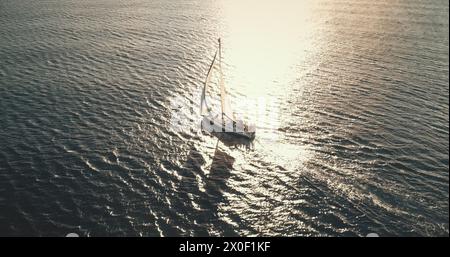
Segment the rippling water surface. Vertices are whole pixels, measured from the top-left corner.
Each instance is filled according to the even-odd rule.
[[[38,1],[2,0],[0,8],[0,235],[61,236],[73,231],[84,236],[271,235],[296,236],[363,236],[371,232],[387,235],[448,236],[449,232],[449,33],[449,1],[396,0],[368,1],[347,0],[293,1],[172,1],[152,0]],[[173,105],[178,102],[188,102],[197,110],[199,93],[219,36],[223,39],[224,68],[233,104],[258,102],[258,108],[237,108],[258,124],[256,140],[250,146],[201,133],[195,126],[201,121],[196,113]],[[194,129],[180,129],[173,125],[177,114],[192,119],[185,125]]]

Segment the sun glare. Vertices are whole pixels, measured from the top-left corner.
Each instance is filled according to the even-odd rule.
[[[243,0],[245,1],[223,1],[224,29],[224,47],[226,54],[225,63],[229,64],[232,69],[231,73],[236,80],[234,81],[240,89],[249,94],[266,94],[272,86],[272,81],[278,81],[282,78],[286,78],[285,74],[295,62],[294,58],[301,58],[301,53],[293,53],[291,49],[301,50],[298,45],[305,44],[305,50],[308,44],[303,38],[311,32],[311,26],[308,22],[308,15],[311,15],[311,1],[283,1],[282,5],[275,1]],[[226,52],[227,47],[233,51]]]

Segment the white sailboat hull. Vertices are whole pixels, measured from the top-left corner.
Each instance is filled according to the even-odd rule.
[[[241,121],[232,122],[224,123],[221,118],[204,117],[201,124],[201,128],[203,132],[216,133],[225,133],[230,135],[243,137],[251,140],[255,138],[255,131],[254,127],[247,125]]]

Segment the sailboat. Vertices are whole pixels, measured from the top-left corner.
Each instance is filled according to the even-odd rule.
[[[225,133],[231,135],[245,138],[251,140],[255,139],[255,127],[241,119],[238,119],[233,112],[226,88],[222,68],[221,59],[221,41],[219,37],[218,41],[219,45],[209,69],[205,81],[203,90],[201,95],[200,112],[203,118],[201,125],[202,131],[205,131],[215,133]],[[213,108],[213,104],[207,99],[207,95],[213,94],[212,86],[219,87],[220,105],[220,110]],[[215,71],[218,71],[218,82],[215,86],[211,80]]]

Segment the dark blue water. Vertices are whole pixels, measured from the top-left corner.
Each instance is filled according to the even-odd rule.
[[[449,236],[449,219],[449,8],[448,1],[288,1],[284,3],[248,1],[126,1],[106,0],[84,1],[46,1],[2,0],[0,8],[0,236],[63,236],[71,232],[86,236],[204,236],[208,235],[361,236],[373,232],[386,236]],[[272,105],[261,110],[256,139],[251,145],[221,140],[195,129],[201,118],[194,112],[181,110],[189,119],[187,131],[174,127],[174,102],[186,102],[197,108],[199,93],[215,49],[217,36],[224,41],[224,63],[233,103],[241,103],[248,99],[263,99]],[[249,116],[257,116],[250,107]]]

